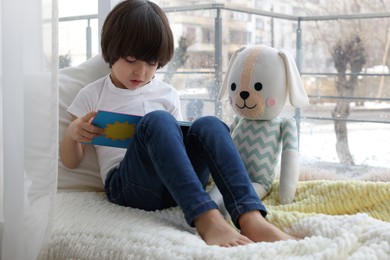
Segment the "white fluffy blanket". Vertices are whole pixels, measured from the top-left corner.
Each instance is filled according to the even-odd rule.
[[[277,196],[278,183],[274,184],[273,191],[264,201],[270,211],[269,220],[292,234],[304,237],[301,241],[282,241],[271,243],[265,242],[230,248],[224,248],[216,246],[209,246],[185,223],[182,213],[176,208],[155,212],[149,212],[110,204],[103,193],[85,192],[59,193],[57,199],[57,211],[50,241],[42,250],[39,259],[200,259],[343,259],[390,259],[390,222],[389,202],[390,183],[309,181],[299,183],[297,200],[288,206],[278,205]]]

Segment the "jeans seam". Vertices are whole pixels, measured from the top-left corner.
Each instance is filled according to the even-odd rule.
[[[225,179],[223,175],[221,173],[218,167],[216,167],[216,164],[214,159],[213,156],[210,156],[210,153],[207,147],[208,146],[205,146],[201,138],[200,138],[196,135],[193,133],[192,133],[188,135],[191,136],[192,136],[198,139],[199,143],[201,143],[201,144],[203,148],[208,154],[211,159],[213,165],[216,170],[216,171],[220,178],[223,182],[227,190],[230,194],[234,202],[235,207],[237,210],[239,214],[241,214],[240,210],[238,208],[237,201],[234,195],[227,184]]]
[[[211,209],[217,209],[217,206],[216,206],[214,201],[212,200],[207,200],[207,201],[190,210],[188,213],[184,212],[187,223],[191,225],[192,226],[194,226],[194,224],[193,224],[196,218],[205,212]]]
[[[202,207],[207,204],[211,203],[212,201],[213,200],[209,200],[205,202],[199,205],[198,205],[195,207],[191,209],[190,208],[191,213],[196,212],[196,210]]]
[[[241,205],[236,207],[236,212],[239,214],[243,214],[241,213],[246,210],[244,209],[248,207],[245,206],[250,205],[256,205],[256,207],[260,208],[261,206],[262,205],[255,201],[249,201],[251,202],[247,202],[241,203]]]

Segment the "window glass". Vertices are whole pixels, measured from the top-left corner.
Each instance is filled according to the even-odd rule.
[[[180,91],[182,102],[182,109],[185,119],[192,120],[203,115],[216,115],[228,123],[232,121],[234,115],[229,107],[220,103],[218,99],[219,89],[229,61],[235,50],[244,45],[263,44],[286,50],[295,57],[311,104],[301,110],[297,110],[287,104],[281,116],[291,116],[297,119],[300,132],[300,150],[302,166],[313,165],[326,169],[332,169],[333,173],[351,173],[373,171],[381,173],[390,171],[390,138],[386,137],[390,131],[390,38],[388,30],[390,26],[390,4],[382,0],[359,1],[322,1],[314,0],[310,1],[298,0],[294,1],[270,0],[243,1],[237,0],[213,1],[173,1],[155,0],[161,7],[166,8],[176,41],[175,58],[170,62],[176,66],[168,65],[159,71],[157,76],[171,84]],[[60,54],[71,58],[71,65],[75,65],[98,53],[98,37],[97,20],[84,18],[77,21],[60,21]],[[69,11],[61,10],[69,0],[60,0],[60,16],[90,15],[97,12],[97,0],[89,1],[88,11],[77,11],[69,6]],[[187,6],[185,11],[171,11],[170,7]],[[91,35],[87,33],[90,27]]]
[[[77,0],[58,0],[59,12],[59,17],[77,16],[91,14],[97,14],[98,10],[98,0],[85,0],[81,1]]]
[[[99,37],[97,16],[98,8],[98,0],[85,0],[81,1],[71,0],[58,0],[59,10],[59,56],[60,63],[58,67],[62,68],[70,66],[75,66],[99,53],[99,47],[98,39]]]

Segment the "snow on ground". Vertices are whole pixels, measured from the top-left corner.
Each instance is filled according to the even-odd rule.
[[[390,168],[390,124],[366,123],[347,123],[349,147],[356,165],[364,165]],[[336,143],[336,137],[333,123],[325,124],[317,124],[309,122],[302,122],[301,126],[300,143],[300,155],[302,160],[307,161],[322,161],[335,163],[339,162],[335,147]]]
[[[390,168],[390,124],[381,123],[353,122],[348,122],[347,125],[349,148],[356,165],[363,165]],[[340,163],[336,151],[336,137],[334,129],[334,123],[331,121],[324,122],[318,121],[305,121],[303,120],[301,124],[300,148],[301,158],[306,161],[322,161],[334,163]],[[389,121],[390,116],[388,112],[390,104],[385,102],[365,102],[364,106],[356,107],[352,101],[351,106],[351,113],[354,114],[364,113],[364,111],[379,111],[375,113],[380,121]],[[315,110],[321,107],[327,107],[328,112],[335,104],[323,104],[312,106]],[[362,114],[360,117],[371,119],[366,115]]]

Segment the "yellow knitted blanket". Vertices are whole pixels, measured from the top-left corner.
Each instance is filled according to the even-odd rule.
[[[390,222],[390,182],[384,182],[345,181],[328,181],[321,180],[317,181],[307,181],[299,182],[295,199],[293,203],[285,205],[280,205],[278,196],[279,192],[279,182],[275,182],[269,195],[264,198],[263,202],[269,212],[267,219],[280,227],[289,227],[300,219],[318,214],[335,215],[339,215],[365,213],[372,217],[383,221]]]

